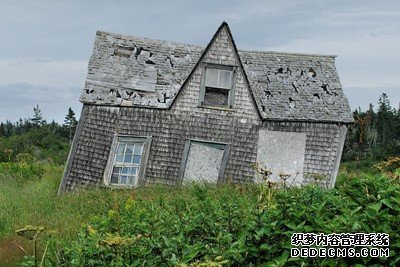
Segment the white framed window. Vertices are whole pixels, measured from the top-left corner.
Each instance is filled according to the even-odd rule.
[[[151,141],[151,137],[140,137],[120,135],[114,137],[114,141],[111,149],[107,167],[105,173],[105,181],[106,185],[115,186],[119,186],[134,187],[138,186],[139,182],[143,179],[149,151]]]
[[[204,69],[199,102],[200,100],[200,106],[207,107],[232,108],[233,104],[234,94],[234,78],[235,70],[233,66],[218,65],[212,64],[207,64]]]

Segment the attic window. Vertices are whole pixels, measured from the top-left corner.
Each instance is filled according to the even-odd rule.
[[[200,106],[213,107],[231,108],[233,104],[233,90],[234,70],[232,66],[211,65],[213,66],[206,66],[203,79],[203,86],[201,87],[200,98]]]
[[[143,178],[144,169],[151,139],[146,137],[118,136],[116,141],[114,143],[110,155],[107,174],[105,174],[106,184],[116,186],[121,186],[134,187],[138,185],[139,179]]]

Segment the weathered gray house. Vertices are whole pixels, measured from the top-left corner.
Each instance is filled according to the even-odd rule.
[[[249,182],[256,180],[255,167],[256,163],[272,170],[274,180],[280,172],[291,175],[288,182],[297,185],[307,183],[312,175],[321,174],[332,187],[336,178],[346,132],[346,124],[353,122],[348,102],[343,93],[334,62],[335,56],[329,56],[274,52],[237,50],[228,25],[223,22],[208,45],[204,47],[102,32],[97,32],[93,52],[89,62],[87,78],[80,100],[83,104],[82,113],[59,191],[85,185],[137,186],[143,183],[161,182],[173,185],[188,181],[205,180],[212,182]]]

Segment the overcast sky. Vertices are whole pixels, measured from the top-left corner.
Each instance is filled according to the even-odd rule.
[[[372,0],[339,0],[335,1],[305,0],[289,1],[281,0],[239,1],[197,0],[142,1],[46,0],[0,0],[0,121],[32,117],[34,105],[39,104],[46,119],[62,122],[69,106],[79,115],[82,105],[78,100],[86,76],[88,60],[92,50],[96,29],[118,33],[194,44],[206,46],[222,21],[227,20],[239,49],[263,50],[337,55],[336,65],[345,92],[353,109],[360,107],[365,110],[370,102],[376,104],[381,93],[387,93],[393,107],[398,107],[400,99],[400,1]]]

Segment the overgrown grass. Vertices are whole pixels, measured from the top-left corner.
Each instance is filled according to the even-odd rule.
[[[257,266],[269,262],[269,266],[299,265],[326,266],[361,264],[357,266],[376,264],[396,266],[400,261],[400,180],[367,168],[360,169],[350,163],[342,166],[335,189],[324,189],[313,186],[290,189],[277,189],[269,186],[233,185],[216,186],[196,185],[184,188],[162,187],[141,188],[137,190],[122,190],[94,189],[57,196],[56,194],[62,172],[61,166],[45,165],[43,178],[35,178],[19,176],[16,178],[9,174],[0,174],[0,266],[10,266],[27,253],[32,255],[32,245],[15,235],[15,230],[28,225],[35,225],[58,231],[51,238],[42,236],[39,256],[43,256],[43,266],[122,266],[126,265],[169,266],[179,265],[196,266],[202,262],[213,266],[224,265],[242,266],[252,264]],[[301,258],[289,259],[290,237],[295,232],[331,233],[336,232],[365,233],[382,232],[390,234],[390,257],[386,259],[366,258],[329,259]],[[24,261],[28,265],[34,263],[31,257]]]
[[[1,251],[0,256],[0,266],[8,266],[14,264],[14,260],[22,255],[26,254],[21,247],[31,253],[29,246],[26,249],[26,245],[21,238],[16,237],[15,230],[22,228],[26,225],[39,225],[57,231],[59,238],[69,240],[74,239],[83,222],[89,221],[92,216],[105,213],[110,209],[115,208],[116,203],[120,202],[127,198],[132,192],[121,190],[117,192],[114,190],[91,190],[66,194],[61,197],[57,195],[57,191],[64,167],[47,164],[42,167],[44,167],[44,175],[40,178],[32,178],[27,171],[26,176],[20,175],[18,170],[13,174],[6,172],[0,173],[0,249],[7,250],[9,253]],[[0,163],[4,165],[19,164],[17,163]],[[18,169],[15,165],[13,168]]]

